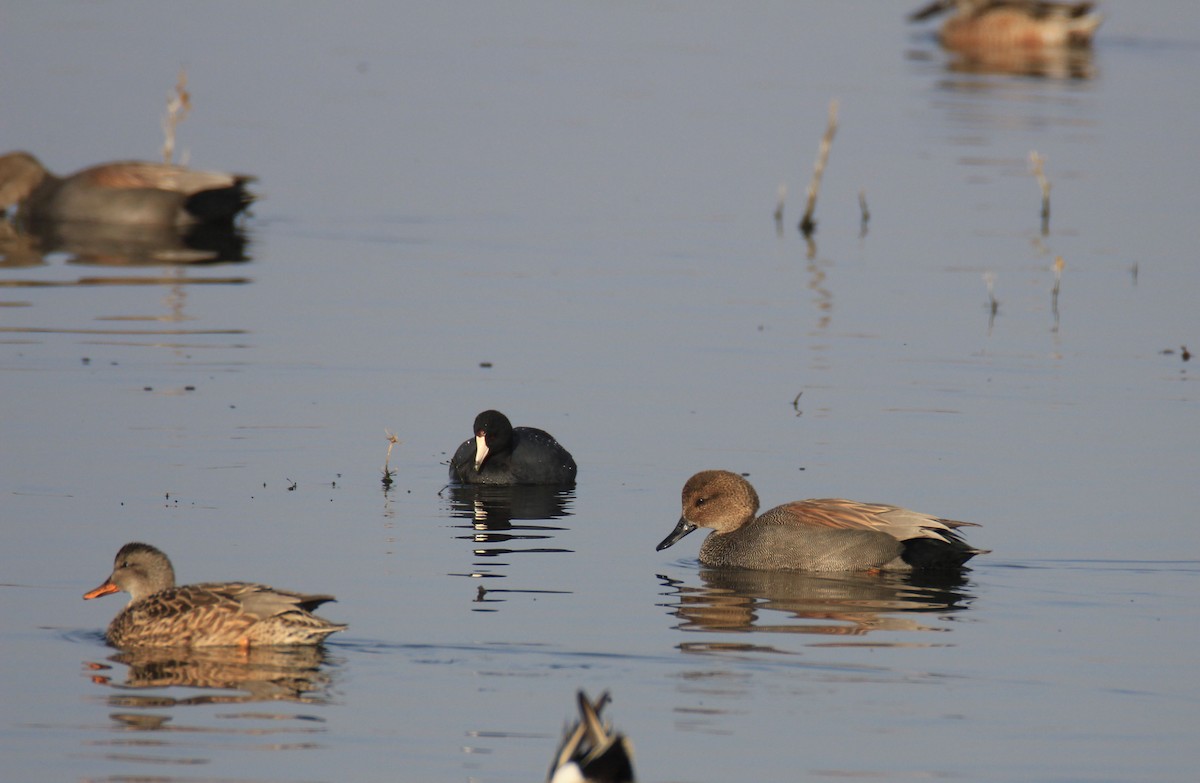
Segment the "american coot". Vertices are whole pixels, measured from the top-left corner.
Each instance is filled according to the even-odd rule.
[[[697,473],[689,479],[682,490],[682,515],[674,530],[656,548],[666,549],[700,526],[713,529],[701,547],[699,558],[704,565],[740,567],[763,570],[848,571],[942,569],[958,568],[975,555],[988,552],[970,547],[955,529],[976,524],[944,519],[890,505],[866,503],[843,499],[813,499],[782,504],[756,517],[760,501],[753,487],[741,476],[728,471],[713,470]]]
[[[450,461],[449,472],[451,480],[464,483],[509,485],[520,484],[555,485],[573,485],[577,474],[576,463],[570,454],[548,433],[540,429],[529,427],[513,427],[506,415],[494,410],[487,410],[477,415],[473,427],[475,436],[461,444]]]
[[[582,690],[577,695],[580,715],[574,725],[568,728],[547,776],[548,783],[633,783],[632,750],[622,734],[612,732],[612,728],[601,720],[600,712],[609,700],[609,694],[604,692],[594,704]]]
[[[189,225],[203,223],[228,223],[254,199],[243,187],[254,178],[246,175],[194,170],[180,166],[147,162],[129,161],[101,164],[62,178],[48,172],[34,156],[25,152],[13,152],[0,157],[0,211],[16,204],[20,218],[33,223],[56,222],[81,222],[135,225]]]
[[[1085,47],[1090,45],[1093,36],[1102,21],[1102,16],[1092,13],[1094,2],[1049,2],[1045,0],[935,0],[909,15],[909,21],[921,21],[953,8],[954,14],[947,19],[940,30],[939,39],[944,46],[953,49],[999,48],[1034,49],[1045,47]]]
[[[260,584],[237,582],[196,584],[176,587],[173,567],[165,554],[153,546],[135,542],[124,545],[116,555],[113,572],[105,582],[82,597],[89,599],[120,591],[129,593],[132,601],[111,621],[106,633],[107,642],[117,647],[181,647],[287,645],[318,644],[329,634],[346,629],[346,625],[333,623],[310,613],[321,604],[335,599],[330,595],[310,595],[278,590]]]

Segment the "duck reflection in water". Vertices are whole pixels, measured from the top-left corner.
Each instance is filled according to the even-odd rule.
[[[449,501],[451,517],[468,520],[469,524],[456,526],[471,531],[456,537],[471,542],[473,559],[471,571],[454,575],[478,579],[499,579],[509,575],[503,570],[511,564],[504,559],[516,554],[548,553],[570,553],[568,548],[540,545],[567,528],[561,526],[532,524],[529,520],[553,520],[569,516],[575,495],[573,488],[531,485],[450,484],[440,493]],[[566,591],[555,589],[509,589],[480,587],[473,606],[473,611],[494,611],[485,605],[504,600],[500,596],[515,593],[561,593]]]
[[[958,573],[882,573],[816,573],[720,568],[700,568],[701,587],[692,587],[660,575],[679,601],[672,606],[680,631],[745,631],[843,636],[861,636],[878,631],[945,631],[946,627],[929,625],[918,618],[922,614],[942,615],[967,609],[973,596],[963,590],[966,579]]]
[[[1064,81],[1080,81],[1092,79],[1096,74],[1093,50],[1086,48],[1014,49],[979,47],[951,48],[945,47],[949,54],[944,67],[952,73],[969,74],[995,74]],[[941,87],[978,93],[981,85],[977,83],[955,83],[950,80]]]
[[[80,264],[131,265],[245,261],[246,237],[234,220],[255,198],[244,188],[253,176],[196,170],[173,165],[131,161],[101,164],[62,178],[49,173],[34,156],[22,151],[0,156],[0,210],[16,209],[11,225],[18,239],[0,237],[0,252],[7,258],[30,258],[30,253],[17,254],[31,244],[41,256],[56,252],[70,253]]]
[[[511,546],[513,542],[551,539],[553,532],[565,529],[561,526],[524,524],[525,520],[555,520],[571,515],[570,507],[574,501],[574,489],[548,486],[524,485],[507,486],[475,484],[451,484],[442,492],[449,502],[451,517],[469,520],[472,534],[460,537],[481,544],[507,544]],[[482,550],[478,554],[501,554],[515,551],[511,549]],[[569,551],[560,549],[552,550],[526,550],[525,551]]]
[[[141,648],[123,651],[109,657],[106,663],[86,663],[93,682],[117,689],[122,692],[109,698],[114,707],[160,707],[164,706],[271,701],[286,701],[308,703],[325,703],[331,681],[325,649],[314,646],[219,648]],[[142,695],[132,691],[167,688],[191,688],[222,691],[222,693],[173,698],[161,693]],[[113,676],[114,664],[128,667],[123,682]]]
[[[188,265],[197,266],[244,263],[250,260],[248,235],[243,226],[199,224],[178,229],[168,226],[129,226],[98,224],[46,223],[33,227],[33,235],[43,255],[58,252],[68,254],[68,263],[93,266],[165,266]]]
[[[74,224],[46,223],[19,227],[9,222],[0,221],[0,268],[24,268],[49,264],[47,256],[57,253],[67,254],[67,263],[91,266],[121,267],[172,266],[198,266],[247,262],[252,258],[248,253],[249,237],[242,227],[200,225],[179,229],[169,226],[131,226],[100,224]]]

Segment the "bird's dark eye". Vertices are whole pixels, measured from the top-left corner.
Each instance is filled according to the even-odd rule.
[[[703,506],[707,501],[707,499],[703,497],[696,499],[696,505],[701,506]]]

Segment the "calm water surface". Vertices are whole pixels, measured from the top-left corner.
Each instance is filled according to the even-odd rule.
[[[240,254],[221,264],[137,264],[60,252],[41,257],[9,250],[0,273],[0,375],[8,405],[0,423],[3,554],[0,748],[11,780],[320,781],[539,781],[579,688],[613,693],[609,715],[634,741],[641,781],[801,780],[1194,781],[1200,699],[1193,668],[1200,630],[1196,372],[1180,348],[1199,349],[1195,128],[1200,120],[1200,7],[1182,2],[1111,3],[1093,57],[1045,77],[967,70],[903,21],[905,4],[450,4],[20,4],[6,12],[0,52],[0,148],[30,150],[61,173],[106,159],[157,157],[165,95],[185,64],[194,106],[179,135],[191,165],[256,173],[259,193]],[[682,481],[705,467],[747,472],[767,505],[815,495],[887,501],[981,524],[970,540],[993,551],[956,583],[843,575],[730,574],[698,567],[698,535],[661,554],[653,547],[675,524]],[[80,601],[108,572],[117,547],[141,539],[166,549],[183,581],[247,578],[338,595],[324,615],[351,625],[319,652],[136,656],[107,649],[100,634],[121,600]],[[580,484],[568,493],[443,492],[448,457],[486,406],[554,433],[580,462]],[[810,245],[793,229],[831,98],[841,114]],[[1045,155],[1053,210],[1045,233],[1028,154]],[[380,484],[388,429],[398,434],[390,490]],[[781,182],[789,187],[781,233],[770,218]]]

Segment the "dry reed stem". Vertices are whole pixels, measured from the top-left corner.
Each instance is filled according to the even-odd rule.
[[[390,455],[393,447],[401,442],[395,434],[385,428],[385,432],[388,442],[387,451],[385,457],[385,463],[382,469],[382,482],[385,492],[391,487],[395,473],[389,466]]]
[[[173,162],[176,143],[176,130],[179,124],[186,118],[191,108],[190,94],[187,89],[187,76],[185,67],[181,67],[174,90],[168,93],[167,110],[162,122],[164,134],[163,157],[164,163],[169,164]]]
[[[400,442],[397,436],[389,430],[385,428],[385,434],[388,441],[388,445],[385,457],[385,464],[383,467],[383,471],[386,477],[390,475],[389,466],[390,455],[394,446],[399,444]]]
[[[807,191],[806,209],[799,225],[800,231],[807,237],[813,233],[816,225],[813,216],[822,177],[837,128],[838,108],[838,100],[834,99],[830,102],[827,128],[822,138],[814,168],[814,172]]]

